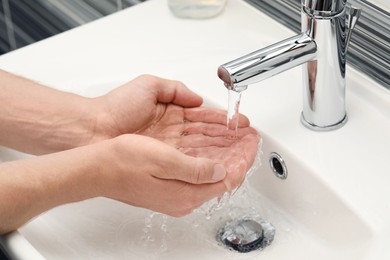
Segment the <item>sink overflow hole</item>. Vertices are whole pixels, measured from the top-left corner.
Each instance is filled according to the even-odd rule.
[[[274,152],[273,151],[270,155],[269,161],[270,167],[271,169],[278,178],[282,179],[286,179],[288,171],[287,172],[287,167],[282,157],[278,154]]]

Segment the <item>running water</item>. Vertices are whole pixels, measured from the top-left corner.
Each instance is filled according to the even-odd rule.
[[[235,131],[235,137],[239,136],[238,135],[239,110],[239,108],[241,99],[241,95],[242,91],[236,91],[232,89],[228,89],[228,100],[227,123],[227,128]],[[222,197],[212,200],[208,202],[203,205],[204,213],[206,219],[210,219],[215,211],[220,209],[226,204],[230,201],[230,197],[234,195],[238,188],[230,192],[226,192]],[[251,174],[260,164],[261,143],[260,141],[258,152],[255,161],[252,166],[247,175]]]
[[[228,98],[227,121],[227,128],[235,131],[235,139],[238,135],[239,110],[240,103],[241,99],[241,91],[236,91],[232,89],[228,89]],[[226,204],[230,201],[230,199],[235,193],[239,187],[231,192],[226,192],[222,197],[214,199],[208,202],[203,205],[204,213],[206,219],[210,219],[215,211],[220,209]],[[256,156],[255,161],[252,166],[247,175],[251,174],[260,164],[261,143],[260,141],[258,152]]]
[[[239,112],[239,108],[241,97],[241,92],[238,92],[234,90],[228,90],[228,104],[227,121],[227,125],[228,129],[235,130],[235,134],[237,137],[238,132]]]

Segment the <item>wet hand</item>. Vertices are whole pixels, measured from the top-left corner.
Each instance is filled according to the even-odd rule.
[[[249,126],[249,120],[241,114],[237,131],[228,129],[226,125],[226,111],[210,108],[199,107],[197,108],[185,108],[173,105],[168,105],[163,113],[150,122],[147,127],[137,132],[137,133],[155,138],[164,142],[177,149],[183,153],[190,156],[210,159],[217,163],[223,164],[227,172],[227,177],[223,180],[228,190],[231,190],[241,184],[247,172],[252,165],[257,153],[260,137],[255,129]]]
[[[171,146],[156,139],[141,135],[127,134],[86,147],[94,147],[102,153],[100,157],[99,164],[99,196],[105,196],[135,206],[146,208],[176,217],[187,215],[208,200],[220,196],[227,191],[226,186],[222,181],[226,176],[226,171],[223,166],[210,159],[188,156]]]

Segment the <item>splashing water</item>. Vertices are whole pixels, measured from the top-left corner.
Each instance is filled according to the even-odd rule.
[[[160,213],[155,212],[151,212],[144,220],[143,235],[141,239],[143,247],[151,249],[152,247],[155,252],[163,253],[167,251],[167,239],[169,238],[168,225],[168,216]]]
[[[238,187],[229,193],[230,192],[226,192],[221,198],[216,198],[207,202],[204,204],[198,210],[197,208],[198,213],[202,212],[206,218],[207,219],[211,219],[212,216],[214,212],[219,210],[223,208],[225,205],[229,203],[232,196],[236,194],[240,189],[243,190],[247,189],[246,185],[247,181],[247,178],[251,176],[261,165],[261,157],[263,153],[262,150],[263,140],[261,139],[258,146],[258,150],[254,161],[251,167],[248,171],[246,175],[246,177],[242,185]],[[239,196],[241,195],[236,195]]]
[[[191,233],[203,236],[209,235],[210,232],[215,234],[208,237],[208,243],[212,244],[216,243],[214,235],[217,233],[217,228],[221,225],[221,221],[228,221],[224,218],[232,219],[242,217],[242,213],[255,219],[260,219],[261,215],[253,205],[257,205],[259,201],[253,193],[255,192],[250,187],[247,179],[261,166],[262,144],[262,139],[259,143],[259,148],[253,164],[247,173],[247,176],[241,186],[230,193],[226,193],[220,198],[213,199],[205,203],[188,216],[181,219],[177,219],[171,218],[163,214],[152,212],[144,219],[143,234],[141,238],[142,244],[144,248],[163,254],[167,253],[169,248],[169,242],[173,237],[178,238],[179,231],[175,229],[175,223],[184,221],[191,226]]]

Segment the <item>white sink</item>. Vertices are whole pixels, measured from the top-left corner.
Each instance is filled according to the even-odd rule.
[[[278,89],[284,86],[251,86],[259,91],[260,103],[249,105],[247,92],[243,92],[242,110],[252,119],[252,123],[263,135],[263,146],[260,166],[249,179],[249,192],[246,197],[239,193],[233,200],[233,204],[241,210],[235,209],[234,214],[245,214],[253,212],[251,206],[264,219],[272,223],[276,229],[276,234],[273,244],[262,251],[245,254],[230,251],[216,243],[215,237],[218,229],[225,221],[228,207],[220,209],[210,221],[198,212],[183,219],[168,218],[166,222],[167,226],[167,233],[160,230],[164,217],[158,214],[152,219],[153,229],[145,233],[145,221],[149,221],[151,212],[103,198],[98,198],[57,208],[37,218],[19,230],[20,234],[30,242],[35,249],[48,259],[108,259],[244,259],[254,257],[263,257],[269,259],[283,259],[291,256],[312,259],[379,259],[382,253],[384,258],[389,254],[384,251],[386,242],[382,236],[389,236],[389,227],[383,226],[387,219],[381,219],[375,208],[381,204],[384,213],[389,214],[387,199],[390,193],[387,189],[383,190],[374,184],[388,181],[385,170],[381,180],[381,169],[386,169],[386,157],[390,154],[384,149],[389,141],[387,132],[376,131],[377,135],[365,136],[365,128],[354,127],[354,121],[364,120],[364,115],[373,120],[377,116],[383,120],[379,122],[383,126],[389,125],[390,119],[373,108],[383,109],[359,101],[358,93],[351,93],[349,114],[351,118],[349,124],[337,131],[326,133],[311,132],[299,124],[299,106],[291,105],[299,102],[288,102],[289,96],[280,96],[278,104],[267,104],[266,100],[271,99],[284,91],[266,91],[271,88]],[[276,177],[269,167],[269,157],[272,152],[276,152],[283,157],[289,174],[285,180]],[[81,94],[92,96],[100,95],[120,84],[120,82],[97,84],[78,89]],[[376,153],[361,148],[358,152],[352,147],[338,143],[342,141],[367,148],[368,143],[375,147]],[[8,160],[22,157],[24,155],[3,150],[2,155],[8,154]],[[276,116],[279,105],[291,112]],[[366,112],[358,113],[354,111],[354,102],[359,102],[359,108]],[[145,243],[145,236],[150,235],[154,242]],[[262,114],[266,118],[254,119],[258,113]],[[206,105],[219,105],[207,99]],[[262,126],[268,126],[271,131],[262,131]],[[364,138],[353,140],[359,134]],[[368,113],[369,108],[377,115]],[[355,198],[356,194],[365,199]],[[366,173],[367,167],[372,170]]]
[[[301,70],[296,68],[249,87],[242,95],[241,112],[247,115],[263,137],[262,166],[249,178],[250,190],[249,195],[236,203],[244,214],[251,207],[276,227],[276,234],[273,243],[262,251],[243,254],[229,251],[215,243],[215,233],[223,221],[214,216],[210,221],[199,215],[167,220],[168,236],[158,230],[164,217],[158,215],[153,218],[154,230],[150,231],[156,241],[145,246],[143,241],[145,221],[151,212],[102,198],[95,199],[56,208],[38,217],[5,239],[10,247],[23,258],[32,259],[30,251],[20,252],[21,239],[26,239],[44,258],[52,259],[289,259],[390,259],[390,201],[390,171],[388,165],[390,141],[390,92],[348,67],[347,74],[347,112],[350,119],[345,126],[333,132],[313,132],[301,125],[299,118],[302,107]],[[206,98],[208,104],[226,108],[228,94],[215,74],[218,65],[244,54],[290,36],[292,32],[238,0],[230,0],[226,10],[220,17],[206,21],[176,20],[166,9],[165,1],[150,0],[146,3],[15,52],[0,58],[1,67],[60,88],[90,96],[104,93],[115,86],[134,75],[146,72],[181,80],[194,90]],[[289,176],[284,180],[277,178],[269,167],[268,158],[273,151],[284,157]],[[1,148],[0,159],[7,160],[21,158],[25,155]],[[41,61],[33,68],[20,62],[26,58]],[[157,43],[152,36],[143,32],[154,29],[162,40]],[[180,35],[185,43],[176,46],[169,38]],[[162,18],[159,23],[149,21],[150,15]],[[107,53],[105,48],[115,44],[118,48]],[[229,29],[235,31],[238,40],[232,39]],[[224,208],[215,215],[225,215]],[[144,49],[148,49],[150,56],[145,56]],[[106,38],[101,38],[101,32],[107,33]],[[75,56],[80,61],[76,65]]]

